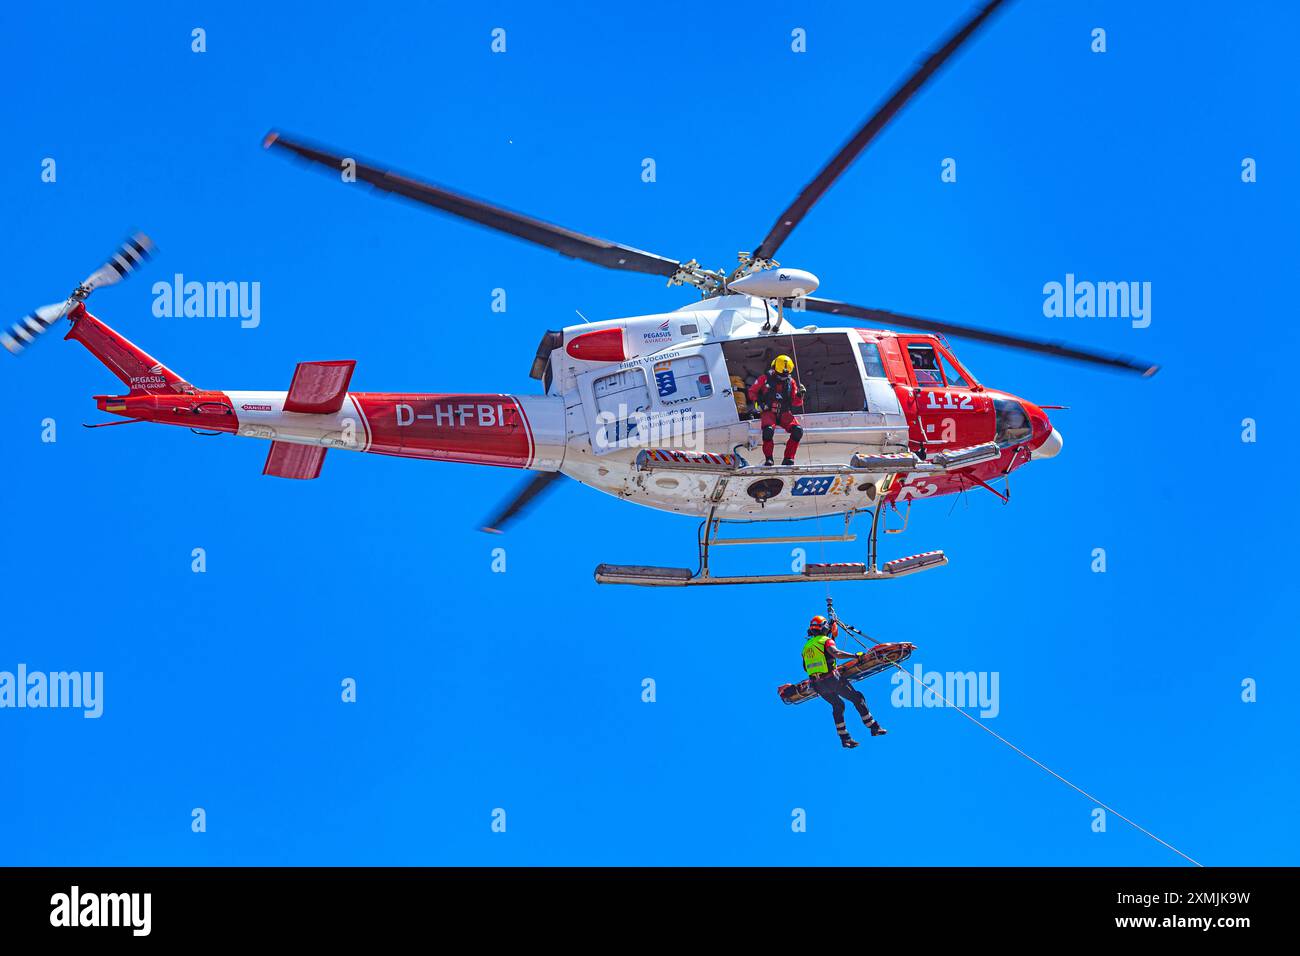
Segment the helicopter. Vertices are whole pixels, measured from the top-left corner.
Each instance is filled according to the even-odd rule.
[[[877,563],[877,541],[886,510],[979,487],[1007,499],[993,484],[1029,462],[1057,456],[1064,442],[1043,407],[981,383],[954,354],[949,335],[1150,376],[1157,365],[1071,346],[816,297],[819,279],[807,270],[784,267],[773,257],[804,216],[910,99],[1004,2],[993,0],[979,9],[904,80],[784,210],[764,239],[730,270],[712,270],[559,227],[276,131],[267,134],[262,145],[379,189],[606,268],[653,275],[699,291],[700,299],[671,312],[592,322],[545,331],[529,369],[541,395],[350,392],[355,361],[299,362],[287,391],[216,391],[197,388],[88,312],[84,301],[94,289],[115,283],[142,265],[154,249],[146,236],[134,236],[63,303],[37,309],[0,336],[0,344],[17,353],[61,318],[71,320],[67,337],[81,342],[129,388],[127,395],[95,395],[98,408],[126,419],[184,426],[204,434],[229,434],[270,440],[264,475],[315,480],[330,449],[531,470],[536,473],[482,530],[499,533],[563,475],[631,503],[700,519],[697,569],[601,564],[594,573],[598,583],[668,586],[891,579],[946,565],[942,550]],[[855,540],[849,523],[862,512],[872,513],[866,562],[810,564],[790,574],[715,575],[709,567],[712,546]],[[765,430],[747,392],[778,356],[788,356],[804,391],[796,456],[790,464],[757,463]],[[843,516],[843,533],[754,538],[722,538],[723,524],[827,517]],[[866,324],[825,327],[802,323],[810,312]]]

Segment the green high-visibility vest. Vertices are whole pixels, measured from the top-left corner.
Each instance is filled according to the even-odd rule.
[[[822,675],[829,672],[830,666],[824,644],[830,639],[825,635],[811,637],[806,641],[802,652],[803,666],[807,674],[814,676]]]

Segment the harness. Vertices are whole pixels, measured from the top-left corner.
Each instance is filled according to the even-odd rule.
[[[768,410],[778,413],[790,407],[797,390],[797,383],[792,375],[782,375],[770,371],[765,377],[764,384],[758,395],[758,404],[761,409]]]

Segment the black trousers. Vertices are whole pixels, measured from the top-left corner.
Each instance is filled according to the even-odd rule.
[[[869,728],[877,724],[869,710],[864,696],[848,681],[835,674],[828,674],[814,679],[811,686],[814,691],[831,705],[837,732],[842,736],[848,734],[844,721],[844,699],[852,703],[865,725]]]

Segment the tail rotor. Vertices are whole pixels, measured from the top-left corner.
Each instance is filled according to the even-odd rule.
[[[87,277],[71,294],[66,301],[40,307],[16,322],[8,330],[0,331],[0,343],[10,352],[16,355],[32,344],[57,321],[67,315],[96,289],[118,283],[141,267],[153,255],[154,245],[146,235],[137,233],[122,243],[107,261]]]

